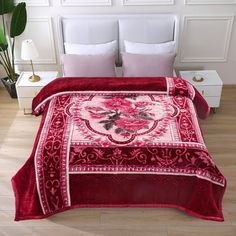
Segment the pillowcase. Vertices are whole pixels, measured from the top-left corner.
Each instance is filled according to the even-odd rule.
[[[165,42],[167,43],[153,44],[140,43],[132,42],[124,40],[125,50],[125,52],[129,53],[140,54],[155,54],[170,53],[174,53],[175,51],[175,41]]]
[[[113,54],[88,55],[79,55],[65,54],[61,56],[61,59],[63,68],[63,72],[64,76],[69,77],[115,77],[115,56],[116,56],[113,52]]]
[[[110,42],[101,44],[84,44],[66,43],[66,42],[64,43],[65,49],[65,53],[68,54],[87,55],[95,55],[100,54],[113,53],[117,51],[117,41],[115,40]]]
[[[124,53],[122,54],[123,68],[123,76],[126,77],[172,77],[173,75],[173,68],[176,55],[175,53],[161,54],[151,55],[137,54]]]

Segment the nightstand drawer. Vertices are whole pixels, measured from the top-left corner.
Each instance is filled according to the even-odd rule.
[[[206,100],[207,101],[209,106],[215,108],[219,107],[223,83],[217,72],[214,70],[203,70],[199,71],[180,71],[179,73],[181,77],[189,82],[194,86]],[[198,81],[201,80],[201,82]]]
[[[220,97],[204,97],[210,107],[216,108],[220,106]]]
[[[36,96],[42,88],[43,87],[34,87],[30,86],[32,87],[19,87],[17,88],[17,92],[18,98],[23,98],[21,97],[26,98],[31,97],[31,98]]]
[[[32,102],[33,98],[32,97],[30,98],[20,97],[22,98],[18,99],[19,104],[19,108],[24,109],[31,109],[32,105]]]
[[[28,72],[24,71],[26,72],[21,72],[20,76],[17,81],[16,84],[16,91],[17,91],[19,107],[24,110],[24,114],[29,114],[31,110],[33,98],[40,92],[42,88],[52,81],[57,78],[58,72],[56,71],[41,71],[35,72],[35,74],[40,76],[40,80],[36,82],[33,82],[29,81],[29,78],[32,74],[32,72]]]
[[[219,96],[219,97],[221,96],[222,86],[202,86],[198,85],[200,86],[195,86],[198,91],[204,96],[209,97],[215,97]]]

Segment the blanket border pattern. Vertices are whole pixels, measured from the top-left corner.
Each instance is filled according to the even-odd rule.
[[[35,161],[36,183],[40,201],[44,214],[48,214],[62,208],[67,207],[71,205],[70,199],[68,171],[67,172],[69,160],[68,162],[67,158],[69,158],[68,152],[70,144],[71,130],[72,132],[71,126],[67,124],[72,123],[72,119],[64,111],[61,106],[65,108],[71,102],[71,95],[63,96],[63,99],[56,99],[52,100],[50,104],[45,122],[42,131],[35,155]],[[58,155],[58,150],[60,155],[65,158],[60,159]],[[60,118],[65,122],[59,122]],[[54,113],[51,111],[54,110]]]

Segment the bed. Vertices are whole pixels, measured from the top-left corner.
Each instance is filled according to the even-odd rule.
[[[28,160],[12,179],[12,183],[16,200],[16,213],[15,220],[38,219],[45,218],[59,212],[74,208],[93,207],[166,207],[175,208],[197,217],[210,220],[223,221],[222,200],[226,185],[226,180],[214,163],[206,148],[198,122],[198,117],[206,118],[209,112],[209,108],[206,102],[194,87],[182,79],[175,77],[129,77],[111,78],[95,77],[91,78],[79,77],[58,78],[42,89],[38,95],[33,99],[32,110],[34,115],[43,115],[32,152]],[[64,42],[89,43],[100,43],[117,39],[118,45],[117,63],[121,62],[120,54],[123,50],[123,39],[136,40],[147,43],[158,43],[173,40],[177,42],[178,22],[176,16],[170,15],[128,16],[117,16],[96,16],[60,17],[59,24],[61,31],[61,50],[64,50]],[[135,22],[140,27],[134,27]]]

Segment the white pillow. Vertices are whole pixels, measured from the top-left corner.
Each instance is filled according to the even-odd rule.
[[[95,55],[100,54],[113,53],[117,51],[117,41],[115,40],[110,42],[101,44],[81,44],[69,43],[65,42],[64,44],[65,48],[65,53],[68,54],[87,55]]]
[[[115,77],[115,54],[105,53],[107,54],[89,55],[83,55],[63,54],[61,57],[63,72],[64,76],[69,77]]]
[[[129,53],[138,54],[158,54],[171,53],[175,53],[175,41],[171,41],[164,43],[156,44],[152,44],[140,43],[132,42],[124,40],[125,50],[125,52]]]
[[[123,76],[126,77],[173,77],[173,68],[176,55],[175,53],[155,54],[149,55],[151,54],[139,54],[127,53],[123,53],[122,56],[123,65],[122,63]]]

